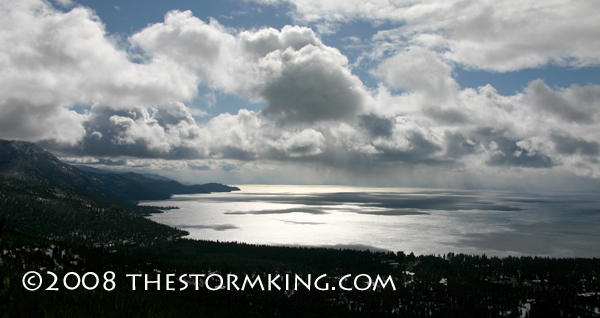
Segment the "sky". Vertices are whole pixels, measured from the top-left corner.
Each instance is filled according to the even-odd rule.
[[[600,187],[600,8],[595,0],[515,0],[487,1],[453,0],[227,0],[223,1],[23,0],[0,0],[0,138],[33,141],[66,162],[113,170],[151,172],[194,183],[213,181],[234,184],[345,184],[349,185],[460,188],[499,188],[568,191],[599,191]]]

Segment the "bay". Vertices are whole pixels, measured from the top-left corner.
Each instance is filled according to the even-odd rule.
[[[444,254],[449,252],[503,256],[532,255],[558,257],[600,257],[600,200],[595,193],[531,193],[504,191],[400,188],[373,188],[342,186],[238,185],[241,191],[226,193],[179,195],[165,201],[143,201],[143,205],[176,206],[180,208],[149,216],[153,221],[189,231],[189,238],[216,241],[232,241],[256,244],[295,246],[309,246],[413,252],[417,254]]]

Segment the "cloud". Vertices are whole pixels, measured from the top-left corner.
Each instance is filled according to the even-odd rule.
[[[0,100],[0,135],[6,139],[36,140],[45,139],[51,139],[57,142],[70,145],[76,144],[85,133],[81,123],[85,120],[85,116],[79,114],[74,111],[51,104],[33,104],[25,100],[13,99]]]
[[[537,79],[529,84],[526,91],[532,105],[540,109],[559,117],[564,121],[585,124],[591,124],[597,121],[597,118],[600,107],[600,86],[596,85],[590,85],[583,88],[574,84],[571,88],[555,91],[545,84],[543,80]]]
[[[206,171],[211,170],[211,167],[207,165],[191,165],[190,164],[189,169],[202,171]]]
[[[14,1],[2,4],[2,17],[0,24],[0,54],[3,58],[0,70],[0,102],[3,118],[10,118],[19,128],[3,133],[3,138],[22,138],[31,140],[52,139],[62,143],[73,144],[85,133],[82,124],[85,116],[69,110],[72,105],[102,103],[118,107],[141,104],[161,104],[176,100],[190,99],[194,96],[197,84],[196,76],[167,61],[144,64],[137,64],[130,61],[126,52],[118,47],[114,41],[106,36],[104,26],[89,8],[76,7],[67,12],[58,11],[43,1],[27,0],[18,2]],[[16,114],[17,108],[22,114]]]
[[[351,74],[347,67],[347,60],[337,51],[319,49],[314,46],[306,46],[298,51],[288,49],[278,54],[275,59],[286,61],[277,71],[280,75],[270,81],[261,93],[267,102],[267,106],[263,111],[266,116],[272,116],[278,121],[284,123],[311,123],[324,120],[336,120],[353,118],[362,108],[366,97],[366,92],[360,80]],[[268,56],[273,59],[273,54]]]
[[[375,148],[381,152],[379,156],[386,160],[395,161],[401,161],[415,163],[420,162],[425,164],[424,160],[430,158],[433,154],[442,150],[441,146],[435,142],[427,138],[421,131],[417,130],[406,129],[402,132],[396,134],[394,139],[388,140],[378,140],[373,143]],[[400,124],[400,129],[404,129]]]
[[[381,62],[376,70],[376,74],[382,77],[390,86],[402,89],[406,91],[416,91],[433,96],[442,100],[450,98],[457,92],[458,85],[451,75],[452,68],[441,60],[435,53],[426,49],[418,47],[412,47],[405,51],[399,52],[395,55]]]
[[[285,154],[291,157],[312,156],[322,153],[325,146],[325,139],[321,133],[311,129],[306,129],[298,133],[292,134],[286,132],[278,141],[279,145],[278,146]]]
[[[363,115],[359,117],[359,126],[363,128],[368,132],[371,137],[391,137],[393,133],[395,118],[385,117],[380,117],[375,114],[369,114],[367,115]]]
[[[444,137],[445,137],[446,153],[447,157],[452,158],[459,158],[468,155],[475,154],[478,150],[477,143],[463,135],[462,133],[456,132],[446,131]]]
[[[596,8],[584,13],[585,1],[572,5],[556,22],[560,30],[548,25],[547,16],[527,9],[536,8],[552,17],[555,9],[545,3],[521,2],[511,11],[503,1],[487,10],[478,2],[410,2],[369,1],[345,5],[329,2],[297,1],[295,16],[300,21],[342,23],[356,19],[398,22],[392,30],[381,31],[368,43],[374,47],[359,58],[370,58],[378,64],[370,74],[381,83],[375,88],[367,88],[351,70],[347,57],[336,48],[325,45],[311,28],[296,26],[243,30],[229,29],[213,19],[204,22],[189,11],[167,13],[163,22],[153,24],[120,41],[106,34],[103,24],[90,8],[78,6],[65,13],[40,0],[2,3],[0,27],[0,137],[33,140],[67,158],[95,159],[98,166],[115,163],[125,169],[153,169],[197,176],[245,181],[278,182],[350,182],[444,184],[475,176],[484,180],[509,175],[538,176],[546,172],[561,176],[569,173],[590,178],[600,178],[600,132],[597,127],[600,95],[600,85],[549,87],[542,79],[533,81],[521,92],[504,97],[490,85],[461,89],[452,75],[456,65],[499,71],[535,67],[549,62],[577,66],[594,64],[596,41],[583,41],[598,33],[588,17]],[[192,106],[203,98],[217,108],[216,97],[231,93],[245,102],[263,104],[261,109],[223,113],[209,119],[205,110]],[[544,27],[557,31],[557,38],[530,39]],[[581,34],[571,35],[573,26],[566,24],[577,16],[582,17]],[[462,46],[475,40],[468,58]],[[524,32],[523,39],[516,36],[514,22]],[[520,41],[531,41],[530,45],[519,46]],[[539,18],[539,26],[527,17]]]
[[[520,167],[543,168],[548,168],[553,166],[552,160],[548,155],[528,151],[528,150],[519,147],[518,143],[513,140],[510,140],[506,138],[500,137],[490,143],[490,149],[492,153],[490,158],[487,164],[494,166],[511,166]]]
[[[577,153],[588,156],[598,156],[600,153],[600,143],[596,141],[588,141],[563,134],[556,133],[551,135],[551,139],[555,146],[556,151],[561,154],[572,155]]]
[[[191,11],[172,11],[166,14],[164,22],[154,24],[131,36],[130,40],[135,46],[140,48],[147,54],[147,58],[152,62],[165,61],[171,61],[187,69],[199,70],[203,82],[233,90],[241,90],[235,85],[242,85],[230,76],[247,70],[235,58],[235,38],[231,35],[214,19],[208,24],[192,15]],[[227,63],[233,63],[230,67]],[[235,73],[235,69],[240,70]]]
[[[61,6],[66,8],[71,7],[74,5],[73,1],[69,0],[54,0],[55,2]]]
[[[112,156],[125,155],[134,157],[159,158],[197,158],[202,157],[202,133],[189,112],[189,109],[180,103],[174,103],[157,110],[151,115],[146,107],[132,107],[128,110],[116,110],[107,106],[96,105],[92,106],[89,116],[83,124],[86,134],[78,147],[73,150],[81,154],[90,155]]]
[[[212,19],[208,24],[193,16],[191,11],[172,11],[166,15],[164,22],[152,25],[131,37],[132,43],[144,50],[152,61],[171,60],[183,67],[196,70],[204,83],[212,88],[254,99],[262,99],[267,103],[262,114],[274,117],[282,124],[347,119],[360,111],[367,93],[360,80],[349,71],[347,58],[336,49],[323,45],[311,29],[297,26],[286,26],[280,31],[270,28],[265,28],[255,31],[244,31],[235,35]]]
[[[266,4],[289,3],[292,17],[299,22],[313,24],[328,32],[334,31],[339,25],[360,20],[379,24],[387,22],[396,28],[382,31],[374,38],[382,43],[382,49],[415,45],[441,52],[445,59],[472,68],[503,72],[543,66],[551,63],[563,66],[596,66],[600,64],[600,44],[596,40],[600,34],[599,8],[593,0],[576,2],[561,0],[539,2],[534,0],[518,1],[496,1],[492,4],[486,2],[451,0],[414,1],[404,0],[391,1],[383,0],[322,1],[318,0],[285,0],[275,1],[255,0],[260,3]]]
[[[311,29],[306,27],[291,26],[287,25],[281,31],[271,28],[264,28],[255,32],[245,31],[240,33],[239,37],[244,50],[251,54],[252,58],[255,60],[262,58],[273,52],[290,48],[294,51],[300,50],[308,45],[321,48],[326,48]]]
[[[3,99],[26,100],[33,104],[56,104],[61,106],[65,104],[99,102],[114,105],[149,104],[158,104],[183,99],[189,99],[194,96],[197,84],[194,74],[187,72],[169,61],[155,61],[155,63],[137,64],[130,61],[127,52],[119,48],[113,40],[107,37],[103,25],[90,9],[83,7],[76,7],[65,13],[58,11],[41,1],[28,0],[16,5],[12,3],[4,10],[2,26],[3,31],[2,42],[3,53],[7,64],[3,68],[3,83],[0,93]]]

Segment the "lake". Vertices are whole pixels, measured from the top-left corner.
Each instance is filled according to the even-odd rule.
[[[238,185],[242,192],[181,195],[163,201],[143,201],[143,205],[176,206],[180,208],[149,216],[154,221],[188,231],[190,238],[207,240],[232,241],[271,245],[328,247],[413,252],[417,254],[443,254],[447,252],[504,256],[509,255],[531,255],[561,257],[600,257],[600,200],[597,194],[573,193],[530,193],[503,191],[399,188],[373,188],[337,186]]]

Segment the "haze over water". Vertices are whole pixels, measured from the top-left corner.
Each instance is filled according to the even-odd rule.
[[[190,232],[190,238],[208,240],[233,241],[259,244],[297,246],[314,246],[412,252],[416,254],[443,254],[448,252],[505,256],[510,255],[533,255],[559,257],[600,257],[600,199],[595,194],[575,193],[554,193],[550,194],[514,193],[505,191],[398,188],[374,188],[334,186],[239,185],[240,192],[187,195],[177,195],[167,201],[143,201],[144,205],[175,206],[181,208],[150,216],[154,221],[176,227]]]

